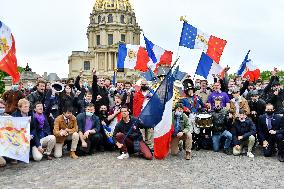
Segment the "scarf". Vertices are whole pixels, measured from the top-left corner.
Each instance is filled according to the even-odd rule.
[[[45,118],[43,114],[40,114],[34,113],[34,117],[35,117],[39,124],[39,128],[42,129],[43,129],[45,120]]]

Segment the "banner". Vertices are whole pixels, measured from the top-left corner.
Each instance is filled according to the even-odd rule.
[[[0,116],[0,155],[3,156],[13,159],[29,163],[30,143],[30,117],[16,117]]]

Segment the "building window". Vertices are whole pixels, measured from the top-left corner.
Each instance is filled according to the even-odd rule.
[[[96,38],[97,45],[100,45],[100,35],[97,35]]]
[[[125,24],[125,19],[124,15],[121,15],[120,20],[121,23]]]
[[[84,61],[84,70],[90,70],[90,61]]]
[[[131,22],[133,22],[133,18],[131,16],[129,22],[130,24],[134,24]]]
[[[108,45],[112,45],[113,43],[113,34],[108,34]]]
[[[125,40],[126,38],[125,34],[121,34],[121,41],[123,42],[127,41]]]
[[[98,19],[98,23],[101,23],[101,16],[99,14]]]
[[[110,14],[108,16],[108,23],[112,23],[113,21],[113,16],[114,15]]]

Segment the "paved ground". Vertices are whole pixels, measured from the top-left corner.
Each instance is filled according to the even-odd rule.
[[[176,157],[169,156],[166,160],[162,161],[155,160],[149,161],[136,157],[132,157],[127,160],[116,160],[117,152],[108,152],[96,154],[88,157],[82,157],[77,160],[73,160],[67,157],[50,161],[34,162],[30,164],[20,164],[15,166],[9,165],[4,168],[0,168],[0,189],[9,188],[107,188],[204,188],[284,188],[284,163],[280,163],[275,157],[269,158],[258,156],[252,160],[245,156],[240,157],[228,156],[222,153],[216,153],[209,151],[193,151],[193,158],[189,161],[185,161],[182,154]]]

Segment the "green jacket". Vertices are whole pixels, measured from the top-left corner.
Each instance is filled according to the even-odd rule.
[[[180,124],[181,130],[183,133],[187,133],[191,131],[189,130],[192,130],[192,125],[191,125],[187,116],[184,112],[180,120]],[[173,125],[175,129],[176,123],[176,119],[175,112],[173,112],[173,117],[172,121],[173,119]]]

